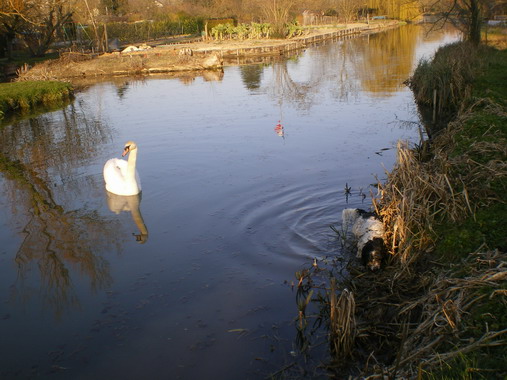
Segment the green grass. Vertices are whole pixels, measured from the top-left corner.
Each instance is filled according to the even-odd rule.
[[[480,210],[475,215],[475,219],[471,217],[457,224],[453,223],[443,223],[435,229],[437,235],[441,236],[436,248],[436,252],[440,260],[449,263],[453,263],[479,248],[483,244],[491,249],[497,248],[503,250],[507,250],[507,238],[505,232],[505,217],[507,214],[507,205],[503,203],[496,203]]]
[[[72,87],[69,83],[53,81],[28,81],[24,82],[0,83],[0,120],[7,114],[15,112],[24,112],[29,111],[38,106],[49,105],[62,102],[68,99],[72,96]]]
[[[454,145],[448,153],[450,157],[459,157],[466,155],[468,159],[485,166],[494,162],[507,162],[506,150],[501,148],[507,146],[507,115],[506,111],[507,99],[507,50],[499,51],[491,49],[485,59],[489,68],[475,79],[472,94],[473,99],[489,98],[492,102],[488,101],[478,105],[476,111],[463,122],[460,132],[454,136]],[[499,248],[507,251],[507,237],[504,218],[507,213],[507,180],[505,175],[492,172],[489,179],[481,183],[482,187],[494,201],[485,202],[485,206],[480,208],[476,213],[460,223],[444,223],[436,229],[441,238],[436,251],[446,260],[450,262],[477,249],[482,243],[491,249]],[[464,165],[451,168],[454,176],[465,176],[468,168]],[[496,104],[495,108],[490,106]]]
[[[435,380],[475,380],[484,379],[484,380],[497,378],[494,374],[497,370],[497,365],[500,363],[492,363],[492,366],[488,367],[482,367],[480,363],[481,359],[476,356],[475,353],[461,354],[459,357],[451,361],[441,363],[441,370],[437,373],[433,372],[425,373],[421,376],[422,379]]]
[[[480,77],[475,80],[474,87],[474,95],[480,97],[488,97],[497,102],[505,106],[507,105],[507,50],[495,50],[491,49],[488,58],[488,63],[487,68]]]
[[[440,380],[447,379],[505,379],[507,372],[507,350],[505,344],[481,346],[473,350],[464,352],[452,360],[441,362],[438,370],[423,372],[422,379]],[[476,302],[471,312],[462,322],[460,329],[464,331],[461,335],[461,341],[469,343],[476,342],[490,332],[504,330],[507,325],[507,305],[502,299],[503,295],[494,295],[495,288],[488,286],[484,286],[476,291]],[[450,351],[459,350],[461,347],[445,347]],[[501,286],[501,290],[507,290],[507,284]]]
[[[467,157],[458,164],[449,168],[449,175],[464,179],[469,168],[466,161],[476,162],[487,170],[497,163],[498,172],[492,171],[488,179],[472,186],[487,195],[474,214],[459,222],[443,221],[433,229],[439,238],[435,248],[436,258],[442,265],[457,266],[457,276],[465,278],[476,268],[467,261],[471,252],[499,249],[502,253],[507,251],[507,237],[504,218],[507,214],[507,179],[503,167],[507,161],[506,151],[507,139],[507,50],[482,49],[480,69],[473,69],[476,75],[473,81],[470,96],[466,101],[468,106],[474,104],[473,113],[455,127],[459,128],[453,139],[453,143],[446,153],[452,158]],[[423,379],[504,379],[507,372],[507,346],[503,344],[492,347],[478,347],[449,362],[443,362],[438,370],[424,373]],[[493,288],[486,286],[477,291],[477,301],[472,310],[462,321],[461,338],[471,342],[480,338],[489,331],[497,331],[507,328],[507,303],[504,295],[492,297]],[[459,349],[459,347],[446,347],[443,349]],[[501,289],[507,289],[507,284],[503,284]],[[473,185],[465,183],[465,187]]]

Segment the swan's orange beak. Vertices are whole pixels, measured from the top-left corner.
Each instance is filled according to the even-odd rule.
[[[123,157],[128,154],[128,153],[130,150],[130,145],[126,145],[128,146],[125,146],[123,151],[122,156]]]

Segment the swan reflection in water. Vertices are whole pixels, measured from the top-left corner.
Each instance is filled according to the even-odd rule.
[[[107,196],[107,201],[109,209],[114,213],[119,214],[123,211],[130,212],[133,220],[139,230],[140,234],[133,234],[138,242],[143,245],[148,239],[148,231],[141,214],[140,209],[141,197],[141,193],[134,195],[127,196],[117,195],[110,192],[106,190]]]

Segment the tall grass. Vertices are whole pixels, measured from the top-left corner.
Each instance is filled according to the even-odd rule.
[[[333,277],[326,293],[323,317],[329,330],[330,358],[327,368],[340,378],[349,373],[363,375],[369,379],[386,377],[411,379],[464,378],[463,374],[474,373],[473,378],[505,378],[507,374],[507,242],[505,232],[505,216],[507,212],[507,87],[504,80],[507,72],[507,53],[483,47],[472,53],[464,42],[439,50],[434,60],[421,63],[411,82],[419,102],[432,102],[435,88],[446,96],[444,108],[453,119],[428,143],[413,147],[399,143],[397,162],[384,183],[379,184],[379,192],[372,203],[387,229],[385,239],[391,254],[387,268],[374,274],[357,267],[352,260],[347,268],[351,276],[340,283],[340,287],[350,289],[341,294]],[[346,368],[336,366],[340,359]]]
[[[335,357],[339,357],[346,358],[351,356],[355,342],[356,332],[355,307],[355,301],[353,293],[347,289],[345,289],[339,293],[336,281],[333,277],[330,282],[329,299],[329,341],[331,351]]]
[[[70,84],[65,82],[49,81],[28,81],[22,82],[4,83],[0,84],[0,120],[5,114],[17,111],[27,111],[37,106],[54,104],[69,99],[72,95],[72,88]]]
[[[445,124],[456,116],[460,110],[466,108],[471,100],[472,92],[472,87],[478,75],[484,71],[485,67],[483,57],[489,49],[483,46],[477,47],[465,42],[459,42],[441,47],[435,54],[432,60],[425,59],[421,60],[413,75],[407,82],[414,94],[417,103],[423,107],[428,107],[432,109],[434,118],[442,119]]]
[[[507,119],[504,78],[507,66],[504,53],[482,47],[472,52],[465,42],[440,49],[433,61],[421,63],[410,83],[419,102],[430,102],[431,89],[436,88],[448,97],[441,109],[452,115],[452,120],[431,142],[430,155],[402,144],[398,148],[397,164],[384,184],[380,185],[380,195],[374,203],[386,226],[387,237],[397,270],[393,276],[397,283],[388,300],[394,305],[398,303],[397,319],[405,315],[417,321],[401,343],[397,361],[389,366],[387,372],[395,373],[401,369],[410,377],[426,378],[443,374],[445,367],[465,355],[466,362],[475,361],[475,369],[466,364],[467,370],[486,371],[498,378],[506,375],[506,313],[507,245],[504,220],[507,202]]]

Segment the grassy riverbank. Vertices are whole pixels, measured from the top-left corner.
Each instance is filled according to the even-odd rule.
[[[500,51],[486,46],[474,47],[461,43],[440,48],[432,61],[422,62],[409,82],[420,105],[437,108],[435,115],[446,119],[447,123],[432,130],[432,139],[414,147],[399,143],[397,163],[384,183],[379,184],[379,192],[373,203],[386,228],[385,239],[390,252],[389,263],[381,273],[373,274],[357,266],[353,260],[349,266],[350,275],[339,284],[333,275],[325,288],[321,284],[323,270],[315,266],[298,274],[299,332],[308,336],[309,325],[307,309],[313,304],[319,307],[318,324],[326,324],[329,349],[327,369],[340,378],[345,372],[356,376],[385,375],[391,378],[446,379],[470,379],[475,378],[504,379],[507,375],[507,239],[504,219],[507,214],[507,50]],[[303,345],[303,352],[312,346],[310,337]],[[430,119],[431,127],[439,124]]]
[[[436,115],[448,121],[445,126],[434,131],[432,140],[414,149],[403,146],[399,147],[397,164],[380,189],[380,196],[374,201],[387,229],[387,238],[392,254],[391,266],[380,277],[365,276],[351,280],[358,290],[357,299],[370,294],[372,280],[383,295],[381,300],[375,297],[366,304],[358,301],[357,312],[372,311],[372,302],[393,318],[372,322],[376,329],[391,331],[379,340],[396,353],[385,366],[384,370],[409,377],[436,378],[471,378],[475,376],[504,379],[507,374],[507,239],[504,219],[507,214],[507,50],[500,51],[482,46],[474,47],[464,43],[442,47],[431,62],[421,62],[410,83],[419,104],[437,107]]]
[[[26,81],[24,82],[0,83],[0,120],[7,114],[14,112],[25,112],[37,106],[51,105],[59,103],[69,99],[72,95],[72,87],[69,83],[53,81]]]
[[[399,304],[399,316],[404,315],[413,325],[407,325],[405,338],[399,330],[399,360],[390,370],[403,370],[410,375],[422,375],[429,378],[472,378],[471,373],[488,378],[504,378],[507,374],[507,267],[507,237],[504,219],[507,214],[507,50],[499,51],[482,46],[477,48],[462,43],[440,48],[433,61],[420,63],[411,81],[416,98],[421,104],[431,102],[433,91],[421,91],[432,82],[438,94],[446,94],[437,101],[437,113],[449,121],[445,127],[436,131],[428,149],[400,149],[398,163],[382,190],[378,205],[388,229],[390,243],[395,247],[394,258],[398,279],[405,286],[410,283],[410,290],[402,295],[407,298]]]
[[[505,378],[507,374],[507,344],[505,340],[507,331],[507,237],[504,219],[507,215],[507,50],[498,51],[483,47],[478,51],[479,57],[470,60],[475,62],[477,76],[471,83],[470,95],[463,98],[462,107],[442,135],[437,138],[432,149],[434,155],[445,154],[450,164],[448,175],[455,183],[454,189],[449,190],[463,194],[463,212],[459,218],[438,217],[435,224],[435,257],[466,285],[471,303],[467,305],[455,302],[456,314],[456,337],[448,340],[445,344],[453,343],[460,352],[448,357],[452,367],[440,366],[439,371],[444,373],[461,368],[465,374],[473,371],[488,378]]]

